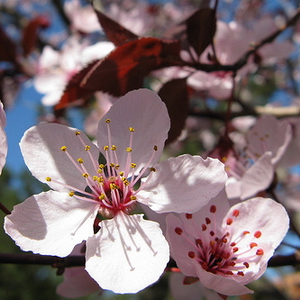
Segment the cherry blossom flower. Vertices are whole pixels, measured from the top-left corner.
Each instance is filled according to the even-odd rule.
[[[0,174],[1,174],[4,164],[5,166],[7,151],[7,141],[6,134],[4,130],[4,128],[6,124],[6,117],[2,102],[0,102],[0,146]]]
[[[253,292],[244,286],[252,281],[257,279],[265,272],[269,258],[273,255],[274,250],[280,243],[284,237],[289,227],[289,219],[287,213],[282,205],[268,198],[253,198],[229,207],[224,190],[200,210],[193,214],[181,214],[177,216],[171,213],[167,217],[167,238],[170,243],[171,255],[175,260],[179,268],[184,275],[199,278],[202,285],[223,295],[240,295]]]
[[[80,42],[78,36],[75,35],[70,37],[64,45],[61,51],[57,51],[49,46],[45,46],[39,60],[37,71],[37,74],[34,79],[34,86],[37,91],[46,95],[42,99],[43,104],[47,106],[52,106],[58,103],[59,100],[63,93],[65,87],[70,79],[86,65],[94,60],[103,58],[111,51],[114,49],[114,45],[110,42],[99,42],[93,45],[89,45],[84,42]]]
[[[244,142],[238,143],[238,145],[232,141],[230,137],[221,137],[217,145],[209,154],[210,157],[218,158],[224,163],[228,178],[226,185],[226,191],[228,199],[234,199],[243,200],[257,195],[257,193],[266,190],[270,185],[274,176],[274,166],[272,163],[272,152],[268,151],[262,154],[256,161],[249,157],[243,148],[239,148],[240,144],[244,145]]]
[[[250,157],[256,160],[268,151],[272,153],[272,158],[271,160],[272,164],[276,166],[282,157],[288,146],[292,138],[292,129],[290,124],[285,120],[277,120],[274,116],[270,115],[264,115],[259,118],[255,124],[249,131],[246,136],[247,144],[247,152]]]
[[[90,5],[81,6],[81,4],[79,0],[73,0],[71,1],[66,1],[64,4],[64,10],[69,18],[71,22],[71,25],[72,29],[86,33],[90,33],[95,31],[99,31],[101,28],[96,14],[92,6]]]
[[[224,187],[227,178],[224,166],[219,160],[209,158],[205,160],[198,156],[184,155],[155,164],[162,152],[170,125],[166,106],[156,94],[146,89],[141,89],[130,92],[118,100],[99,122],[97,138],[98,148],[81,131],[58,124],[41,124],[28,129],[20,143],[24,160],[34,176],[49,185],[53,190],[34,195],[15,207],[11,215],[5,218],[5,230],[24,251],[63,257],[69,255],[77,244],[86,241],[86,269],[90,276],[104,289],[108,289],[118,293],[134,293],[157,281],[169,260],[169,248],[158,223],[144,219],[142,214],[130,214],[134,209],[137,202],[143,203],[158,213],[171,212],[195,212],[202,207]],[[100,148],[107,162],[98,164]]]
[[[247,28],[241,23],[234,21],[227,23],[220,21],[217,22],[217,30],[214,39],[215,50],[217,58],[221,64],[228,65],[233,64],[248,51],[251,45],[260,41],[275,31],[277,26],[271,18],[267,17],[258,21],[251,29]],[[189,77],[188,84],[196,90],[206,91],[210,96],[220,100],[228,98],[231,93],[233,85],[233,81],[231,72],[226,72],[222,71],[209,73],[198,71]],[[258,52],[261,58],[261,64],[266,65],[273,64],[279,60],[288,57],[294,49],[293,45],[287,41],[279,42],[275,42],[263,46]],[[237,80],[249,72],[257,70],[251,58],[246,65],[237,74]],[[212,50],[209,46],[200,57],[200,61],[204,63],[209,63],[211,62],[207,59]],[[189,55],[185,52],[184,56],[187,60]]]

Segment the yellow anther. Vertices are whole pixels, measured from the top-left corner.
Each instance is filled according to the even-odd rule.
[[[46,177],[46,181],[50,182],[52,180],[51,177]]]
[[[130,127],[129,126],[129,131],[132,132],[136,131],[135,130],[134,128]]]
[[[99,167],[100,168],[102,169],[106,166],[104,164],[100,164]]]
[[[224,164],[227,160],[227,157],[222,157],[221,160]]]
[[[74,196],[75,192],[74,191],[70,191],[69,194],[70,197]]]
[[[116,164],[115,167],[115,169],[119,169],[120,165],[118,164]]]
[[[111,148],[111,150],[116,150],[118,148],[114,145],[112,145]]]
[[[85,151],[89,151],[91,147],[89,145],[85,145]]]
[[[107,120],[104,122],[109,123],[112,121],[110,119],[105,119]]]
[[[122,170],[119,174],[121,177],[124,176],[124,172]]]
[[[156,145],[155,144],[153,148],[155,152],[156,151],[158,150],[158,146]]]
[[[62,150],[60,151],[66,151],[67,149],[67,147],[66,146],[62,146],[60,149]]]
[[[126,179],[124,180],[123,181],[124,185],[127,186],[130,184],[128,180]]]
[[[79,164],[80,164],[84,163],[84,160],[82,158],[78,158],[77,160]]]
[[[105,151],[109,150],[109,146],[105,145],[107,146],[104,146],[103,148]]]
[[[127,152],[132,152],[132,148],[129,147],[127,148],[126,149]]]
[[[102,176],[98,178],[98,182],[100,183],[104,182],[104,180]]]
[[[136,166],[136,164],[135,163],[131,163],[131,168],[135,168]]]
[[[84,173],[81,175],[85,178],[88,178],[89,176],[89,174],[88,173]]]
[[[100,201],[101,200],[104,200],[106,197],[102,192],[99,196]]]
[[[80,135],[82,133],[80,131],[76,131],[75,133],[76,135]]]
[[[103,171],[103,169],[99,168],[97,171],[97,173],[102,173]]]
[[[151,166],[150,171],[155,172],[156,172],[156,170],[153,166],[152,168]]]
[[[130,198],[132,200],[136,200],[137,198],[135,196],[131,195]]]
[[[111,183],[110,184],[110,189],[113,190],[119,189],[119,186],[115,185],[117,184]]]
[[[114,167],[116,165],[114,163],[110,163],[110,167]]]
[[[230,166],[226,165],[225,167],[225,171],[230,171],[231,167],[230,169]]]
[[[93,180],[96,181],[98,181],[99,177],[95,175],[94,177],[93,175]]]

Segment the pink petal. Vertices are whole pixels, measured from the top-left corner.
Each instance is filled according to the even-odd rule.
[[[243,231],[247,230],[251,233],[255,233],[256,231],[260,231],[262,235],[258,238],[255,238],[250,234],[243,237],[243,243],[248,244],[254,240],[258,242],[261,249],[265,245],[262,265],[272,256],[275,249],[280,243],[285,236],[289,227],[289,217],[284,207],[280,204],[269,198],[265,198],[257,197],[244,201],[233,206],[228,212],[223,222],[223,229],[227,226],[226,224],[227,216],[230,216],[234,210],[238,210],[240,215],[236,218],[231,226],[231,236],[233,240],[239,237]]]
[[[156,171],[151,173],[141,187],[141,190],[138,194],[138,200],[143,203],[149,205],[151,209],[159,213],[170,212],[175,212],[180,213],[184,212],[191,213],[197,211],[209,202],[210,199],[215,196],[224,188],[227,177],[223,164],[217,159],[207,158],[205,160],[199,156],[183,155],[178,157],[169,159],[160,163],[155,166]]]
[[[64,272],[64,276],[65,280],[57,287],[56,292],[60,295],[67,298],[74,298],[81,297],[97,292],[101,292],[101,288],[99,286],[89,275],[86,271],[84,267],[74,267],[70,268],[66,268]]]
[[[237,282],[232,279],[225,277],[216,275],[212,273],[208,272],[205,271],[195,260],[192,260],[195,266],[196,271],[197,269],[197,274],[201,283],[208,289],[212,289],[217,292],[224,295],[242,295],[250,293],[254,293],[253,292],[242,284]]]
[[[47,192],[32,196],[14,207],[12,214],[6,216],[4,226],[5,230],[22,250],[47,255],[54,255],[62,257],[67,256],[73,249],[75,245],[85,240],[88,236],[93,235],[93,224],[98,208],[93,204],[76,199],[66,194],[52,191]]]
[[[264,190],[269,187],[272,181],[274,174],[274,167],[271,161],[272,157],[271,152],[266,152],[247,170],[239,180],[231,176],[226,183],[226,192],[229,199],[238,198],[244,200],[252,196],[254,196],[259,192]]]
[[[104,289],[111,290],[116,293],[135,293],[143,289],[158,280],[164,270],[169,259],[169,247],[157,223],[143,219],[143,215],[127,215],[120,213],[113,220],[102,221],[101,226],[101,230],[95,235],[87,240],[86,265],[86,269],[92,278]]]
[[[290,124],[286,121],[279,121],[274,117],[270,115],[264,115],[258,119],[256,123],[248,133],[247,135],[248,149],[247,149],[252,156],[256,158],[262,155],[267,151],[272,151],[272,163],[276,165],[284,153],[287,147],[290,142],[292,137],[292,133]]]
[[[100,121],[98,129],[97,139],[100,150],[105,146],[110,144],[106,119],[112,120],[109,124],[111,133],[112,144],[117,146],[116,152],[120,166],[120,170],[124,170],[127,161],[128,153],[126,150],[130,145],[130,135],[132,134],[133,138],[132,146],[131,161],[137,165],[137,171],[148,162],[154,152],[153,147],[157,145],[158,149],[153,156],[152,162],[156,163],[162,152],[164,145],[170,126],[170,121],[166,107],[157,94],[147,89],[139,89],[128,93],[117,101]],[[133,134],[129,131],[129,127],[135,128]]]
[[[42,182],[46,183],[52,188],[56,190],[69,192],[71,188],[68,188],[63,185],[55,183],[54,180],[70,185],[79,189],[84,189],[87,185],[86,181],[81,174],[86,173],[77,169],[81,166],[77,161],[78,158],[82,158],[84,162],[84,166],[88,173],[95,174],[96,171],[90,158],[89,153],[97,163],[99,153],[98,148],[88,139],[84,133],[80,133],[80,137],[75,134],[77,130],[60,124],[42,124],[33,127],[26,131],[20,143],[21,150],[26,164],[34,176]],[[66,146],[68,152],[76,162],[74,163],[70,160],[65,152],[61,150],[61,146]],[[90,147],[89,151],[85,151],[85,145]],[[46,177],[50,177],[53,181],[47,181]],[[79,140],[83,139],[83,143]]]

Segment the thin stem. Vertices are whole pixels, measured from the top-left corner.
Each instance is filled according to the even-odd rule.
[[[0,202],[0,208],[6,215],[11,214],[11,212],[8,208],[7,209],[5,205]]]

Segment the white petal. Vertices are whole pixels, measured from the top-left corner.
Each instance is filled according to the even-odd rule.
[[[80,138],[83,138],[84,144],[80,142],[79,138],[75,133],[78,130],[59,124],[42,124],[33,127],[26,131],[20,143],[21,150],[26,164],[34,176],[42,182],[46,183],[53,189],[61,191],[69,191],[71,189],[52,181],[48,182],[45,177],[51,177],[51,179],[67,184],[79,189],[84,189],[87,185],[85,178],[81,177],[84,171],[77,170],[82,166],[76,160],[81,157],[84,161],[84,165],[88,173],[96,174],[96,171],[89,156],[90,153],[97,163],[99,152],[98,148],[88,139],[84,133],[80,133]],[[75,164],[70,160],[65,152],[60,150],[62,146],[66,146],[68,153],[75,159]],[[90,151],[85,151],[85,145],[90,145]]]
[[[285,120],[281,121],[277,120],[274,116],[268,115],[264,115],[258,119],[256,123],[247,134],[248,150],[252,155],[254,157],[259,157],[267,151],[272,151],[272,163],[277,164],[280,159],[283,155],[287,147],[291,140],[292,136],[292,132],[291,125]]]
[[[243,236],[242,243],[249,243],[248,239],[258,243],[259,247],[264,249],[264,260],[261,261],[263,265],[269,257],[273,254],[274,250],[280,243],[285,236],[289,227],[289,217],[284,207],[280,204],[271,199],[267,198],[257,197],[242,202],[235,205],[228,211],[227,216],[232,218],[232,213],[235,209],[239,211],[239,215],[230,226],[232,240],[238,239],[243,231],[250,231],[251,234]],[[263,234],[258,238],[254,238],[253,234],[257,231],[259,231]],[[223,228],[227,227],[226,223],[227,217],[225,217],[223,223]]]
[[[205,160],[199,156],[183,155],[178,157],[169,159],[160,163],[155,166],[156,171],[151,173],[142,186],[138,194],[138,201],[143,203],[149,205],[151,209],[159,213],[169,212],[184,213],[192,213],[198,210],[208,203],[211,198],[215,196],[224,188],[227,177],[223,164],[217,159],[207,158]]]
[[[192,260],[195,266],[200,282],[207,288],[212,289],[221,294],[226,295],[241,295],[249,293],[253,293],[253,292],[242,284],[237,282],[230,278],[217,275],[214,274],[206,271],[194,260]]]
[[[87,240],[86,265],[86,269],[92,278],[104,289],[111,290],[116,293],[135,293],[145,288],[159,279],[164,270],[169,259],[169,247],[167,242],[161,232],[158,223],[150,221],[144,220],[142,215],[132,215],[130,216],[120,213],[114,219],[101,222],[101,230],[95,235]]]
[[[162,152],[164,145],[170,126],[170,121],[166,107],[157,94],[147,89],[140,89],[129,92],[124,96],[117,100],[104,117],[100,120],[98,129],[97,140],[101,151],[105,145],[109,145],[108,132],[106,119],[112,120],[109,124],[112,138],[112,144],[117,146],[116,151],[120,166],[120,171],[124,170],[128,154],[126,148],[130,146],[130,134],[129,127],[134,128],[133,137],[131,157],[133,163],[137,164],[137,171],[148,162],[154,152],[153,147],[157,146],[158,148],[152,160],[152,165],[157,162]]]
[[[245,172],[240,182],[241,190],[241,194],[240,196],[242,200],[256,195],[260,191],[267,189],[270,185],[272,181],[274,174],[274,168],[272,162],[271,163],[272,157],[272,152],[266,152]]]
[[[192,262],[193,260],[187,255],[191,251],[195,251],[195,246],[191,243],[186,240],[183,236],[176,233],[174,229],[179,228],[183,230],[183,234],[185,234],[184,227],[183,223],[180,217],[173,214],[169,214],[166,218],[167,228],[167,239],[170,245],[171,255],[176,262],[179,268],[183,274],[187,276],[198,277],[194,266]]]
[[[22,250],[47,255],[54,255],[62,257],[67,256],[73,250],[74,246],[85,240],[91,235],[93,235],[93,225],[97,210],[97,206],[88,202],[81,201],[69,196],[68,194],[53,191],[49,191],[31,197],[27,199],[22,203],[15,206],[11,214],[6,216],[4,226],[5,230]]]

